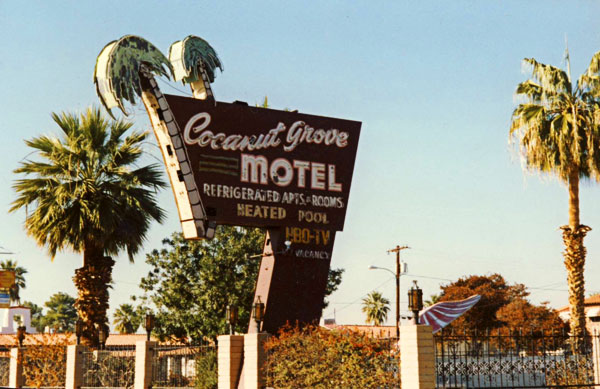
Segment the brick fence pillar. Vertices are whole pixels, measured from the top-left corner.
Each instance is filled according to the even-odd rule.
[[[223,335],[218,337],[218,389],[237,389],[239,382],[243,359],[244,345],[244,335]]]
[[[266,376],[267,372],[265,368],[267,357],[264,345],[269,336],[267,333],[254,333],[244,335],[244,360],[240,388],[247,389],[260,389],[266,387]]]
[[[154,341],[144,341],[146,340],[136,342],[134,388],[135,389],[147,389],[151,388],[152,382],[152,368],[153,356],[157,343]]]
[[[408,325],[400,327],[400,347],[401,361],[400,363],[402,387],[414,389],[434,389],[436,380],[435,373],[435,357],[433,336],[431,326],[425,325]]]
[[[598,331],[598,326],[594,326],[593,330],[591,332],[591,336],[593,349],[593,357],[594,379],[594,384],[600,384],[600,334]],[[600,385],[596,385],[595,388],[600,388]]]
[[[10,351],[9,374],[9,387],[14,388],[20,388],[24,385],[23,368],[23,349],[17,348],[12,348]]]
[[[78,389],[82,386],[83,382],[83,354],[87,351],[87,347],[83,345],[69,345],[67,348],[66,373],[65,389]]]

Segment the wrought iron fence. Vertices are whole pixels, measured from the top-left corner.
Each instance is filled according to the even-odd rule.
[[[83,383],[82,388],[94,388],[105,387],[116,388],[133,388],[134,384],[135,362],[135,346],[112,346],[101,349],[85,351],[83,353]]]
[[[0,386],[8,387],[9,383],[9,379],[10,357],[10,349],[4,348],[0,348]]]
[[[213,343],[208,343],[196,346],[180,345],[159,345],[155,347],[153,355],[152,368],[152,388],[185,388],[212,389],[217,387],[218,376],[217,373],[217,346]]]
[[[454,333],[442,331],[435,336],[437,388],[538,388],[561,387],[592,387],[599,383],[595,378],[594,372],[600,362],[594,348],[600,345],[599,335],[595,333],[583,338],[577,338],[564,333],[551,333],[540,331],[496,331],[483,334]]]
[[[22,357],[22,371],[24,382],[23,388],[64,388],[66,377],[66,346],[63,344],[42,344],[40,345],[28,346],[21,349]],[[6,382],[8,386],[8,374],[10,359],[9,357],[6,362]]]
[[[383,338],[378,340],[383,343],[384,347],[387,352],[389,357],[386,369],[393,374],[394,379],[397,383],[397,386],[392,386],[385,389],[393,389],[400,388],[401,379],[400,374],[400,359],[399,338]]]

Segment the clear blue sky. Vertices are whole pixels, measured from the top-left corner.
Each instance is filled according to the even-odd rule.
[[[440,279],[455,279],[463,275],[499,272],[512,283],[519,282],[531,288],[533,302],[549,301],[554,308],[567,304],[566,277],[561,255],[562,243],[559,227],[567,222],[567,191],[554,179],[523,173],[518,156],[509,146],[507,137],[516,84],[526,78],[520,67],[524,56],[561,66],[567,35],[574,76],[581,73],[600,46],[599,3],[590,1],[454,1],[450,2],[334,1],[202,1],[88,2],[0,1],[0,105],[2,136],[0,144],[0,245],[17,253],[12,257],[29,270],[23,298],[41,305],[52,292],[63,291],[76,295],[70,278],[81,263],[79,255],[61,252],[53,262],[23,231],[24,212],[8,214],[9,203],[14,199],[12,171],[29,152],[23,141],[41,134],[58,133],[50,117],[50,112],[81,110],[98,102],[91,79],[96,57],[106,43],[128,33],[143,36],[166,53],[171,43],[193,33],[206,39],[215,47],[226,68],[213,85],[218,100],[260,102],[266,94],[273,108],[293,108],[303,112],[363,121],[363,125],[345,230],[337,236],[332,265],[346,269],[343,282],[324,315],[331,318],[335,309],[339,323],[363,323],[359,299],[375,288],[394,301],[394,278],[385,271],[367,271],[368,264],[393,268],[395,259],[384,252],[400,243],[413,247],[403,253],[411,274],[402,277],[402,308],[410,280],[417,279],[426,296],[439,292]],[[581,194],[582,221],[595,229],[588,234],[587,293],[600,290],[600,186],[585,184]],[[131,265],[123,255],[114,270],[115,285],[111,292],[111,309],[129,300],[147,269],[142,254]],[[153,225],[145,251],[160,247],[160,240],[180,228],[170,189],[161,193],[161,203],[170,215],[165,225]],[[144,110],[137,106],[134,119],[138,128],[148,129]],[[177,92],[163,84],[163,92]],[[154,146],[147,150],[159,158]]]

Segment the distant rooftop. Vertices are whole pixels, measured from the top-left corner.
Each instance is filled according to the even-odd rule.
[[[600,306],[600,294],[596,294],[585,299],[584,302],[584,306],[587,307]],[[561,313],[562,312],[569,311],[569,306],[567,305],[557,310],[557,312]]]
[[[330,329],[346,329],[352,331],[363,333],[370,335],[377,338],[391,338],[396,336],[395,326],[383,326],[361,325],[354,325],[332,324],[327,324],[327,323],[321,326]]]

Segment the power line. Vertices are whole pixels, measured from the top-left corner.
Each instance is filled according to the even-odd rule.
[[[367,296],[368,293],[361,295],[360,297],[343,307],[336,310],[336,312],[342,311],[343,310],[356,303],[360,300]],[[391,278],[389,279],[375,287],[374,290],[376,290],[393,280],[395,279],[393,278]]]
[[[404,274],[407,276],[408,276],[420,278],[431,279],[437,280],[446,281],[452,282],[454,280],[449,279],[436,277],[419,275],[408,273]]]

